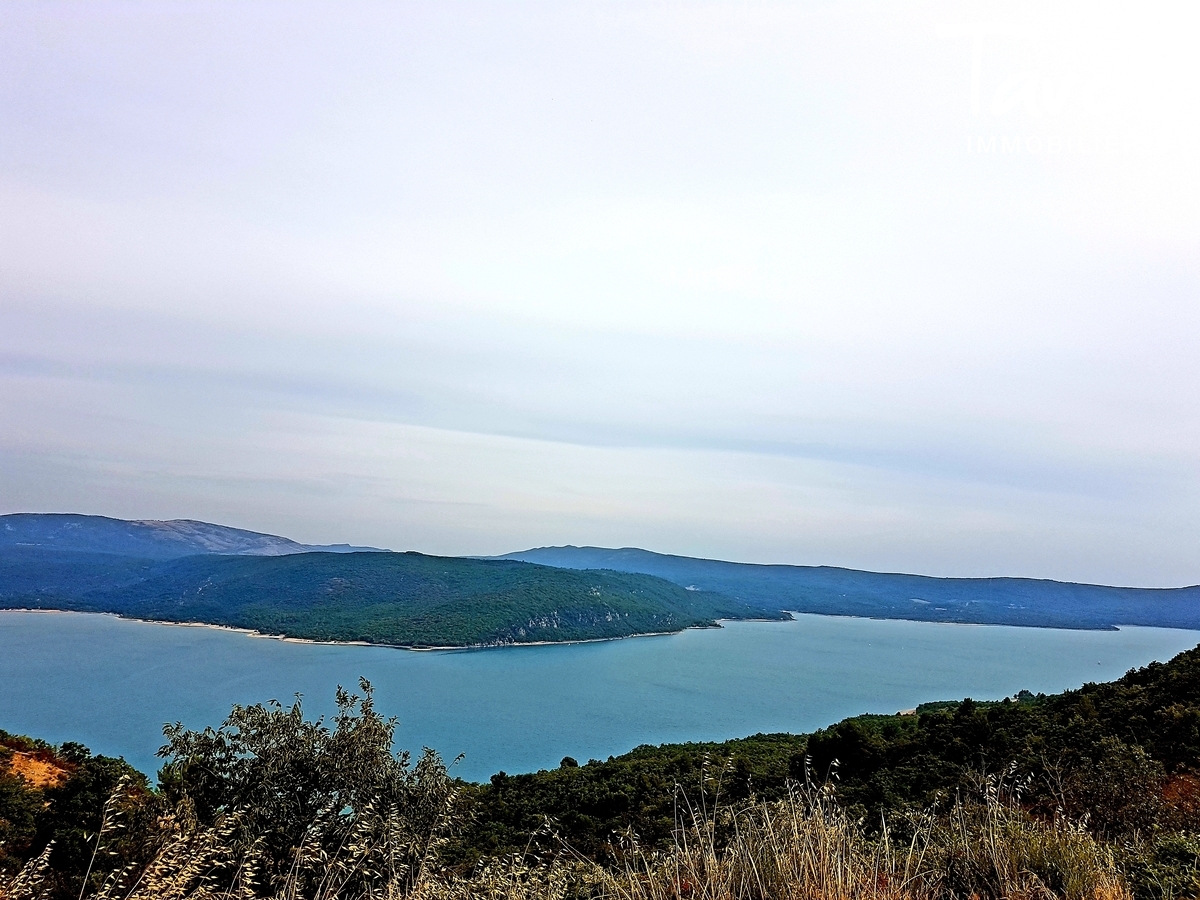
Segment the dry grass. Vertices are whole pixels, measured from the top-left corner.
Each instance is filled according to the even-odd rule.
[[[238,839],[238,816],[230,816],[217,828],[198,829],[175,817],[164,822],[162,846],[149,866],[139,871],[116,871],[87,895],[94,900],[210,900],[266,898],[273,900],[535,900],[951,900],[1044,900],[1128,900],[1129,894],[1109,852],[1080,827],[1062,821],[1045,823],[1034,820],[993,788],[977,801],[960,803],[943,816],[930,814],[904,821],[906,840],[897,841],[889,827],[872,836],[840,808],[827,788],[796,786],[785,800],[696,810],[683,806],[673,845],[664,851],[641,848],[632,835],[626,835],[623,867],[603,868],[563,848],[546,857],[528,856],[495,860],[467,876],[443,870],[437,863],[440,834],[407,834],[397,812],[369,810],[356,817],[348,837],[332,851],[321,842],[322,822],[313,822],[310,839],[295,850],[292,868],[273,884],[262,883],[255,845]],[[4,900],[37,900],[48,856],[44,853],[0,889]]]
[[[708,817],[698,815],[678,834],[673,848],[660,854],[635,853],[625,871],[607,879],[603,896],[621,900],[896,900],[941,900],[956,897],[992,900],[1057,897],[1067,900],[1122,900],[1129,895],[1110,855],[1082,829],[1064,822],[1045,824],[1032,819],[1015,804],[993,794],[978,802],[958,804],[948,816],[925,815],[906,822],[907,840],[897,845],[886,823],[878,836],[870,836],[838,806],[828,788],[798,787],[782,802],[749,804]]]

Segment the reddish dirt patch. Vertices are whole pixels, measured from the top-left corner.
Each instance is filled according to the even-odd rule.
[[[1163,798],[1169,806],[1186,815],[1194,818],[1200,816],[1200,778],[1191,774],[1180,774],[1169,778],[1163,789]]]
[[[13,751],[9,763],[9,770],[22,778],[32,786],[38,788],[54,787],[66,780],[70,774],[69,770],[44,754]]]

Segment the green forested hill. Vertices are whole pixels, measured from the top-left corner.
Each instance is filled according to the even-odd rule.
[[[229,625],[300,638],[381,643],[415,647],[480,645],[610,638],[711,624],[716,618],[762,617],[762,611],[710,592],[688,590],[654,576],[564,570],[518,562],[435,557],[409,553],[304,553],[274,557],[205,555],[155,561],[107,554],[77,553],[33,547],[0,547],[0,606],[98,611],[149,619]]]
[[[572,569],[599,569],[653,575],[686,586],[717,592],[763,609],[909,620],[1111,630],[1119,624],[1200,629],[1200,585],[1171,588],[1132,588],[1015,577],[958,578],[871,572],[826,566],[762,565],[661,554],[635,548],[615,549],[567,546],[537,548],[500,557]]]

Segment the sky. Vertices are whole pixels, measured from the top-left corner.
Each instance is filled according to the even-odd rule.
[[[1188,4],[786,3],[114,3],[0,5],[0,512],[72,511],[130,518],[194,518],[321,542],[346,542],[443,554],[491,554],[550,544],[630,546],[705,557],[953,575],[1019,575],[1155,587],[1200,583],[1200,58],[1193,45],[1200,17]]]

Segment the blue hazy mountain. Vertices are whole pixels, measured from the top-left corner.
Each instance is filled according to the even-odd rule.
[[[341,553],[371,551],[377,548],[351,546],[347,544],[325,545],[305,545],[284,537],[191,520],[125,520],[93,515],[21,513],[0,516],[0,548],[23,547],[117,555],[158,560],[201,554],[273,556],[319,551]]]
[[[720,593],[765,610],[946,622],[1078,628],[1110,628],[1123,624],[1200,629],[1200,586],[1160,589],[1116,587],[1015,577],[951,578],[869,572],[835,567],[750,564],[661,554],[640,549],[563,546],[536,548],[499,557],[571,569],[598,569],[654,575],[684,587]]]

